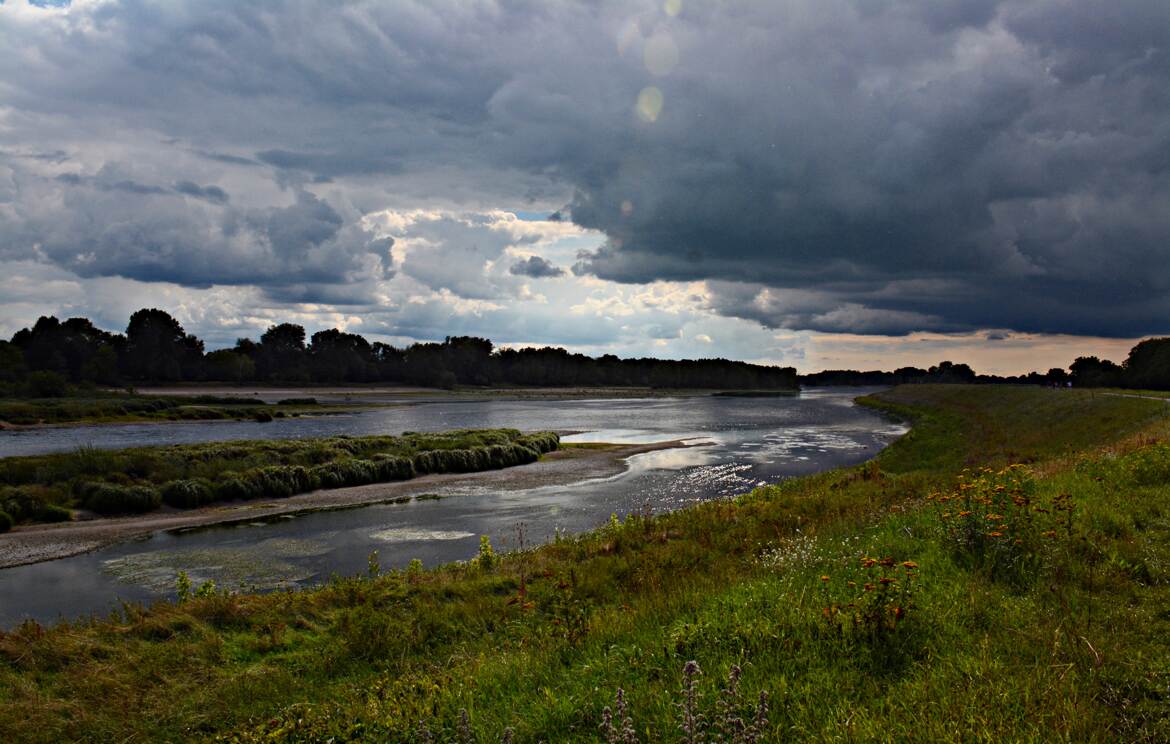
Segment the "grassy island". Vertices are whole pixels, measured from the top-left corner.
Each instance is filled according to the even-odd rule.
[[[249,440],[108,450],[86,447],[66,453],[0,459],[0,510],[18,523],[69,520],[74,508],[106,515],[150,512],[164,505],[177,508],[192,508],[219,501],[283,498],[321,488],[332,488],[411,479],[420,474],[480,471],[533,462],[558,447],[559,437],[551,432],[524,434],[511,428],[404,434],[400,436],[345,436],[281,440]]]
[[[681,730],[720,726],[745,742],[749,724],[767,741],[1167,741],[1170,737],[1170,409],[1164,401],[1032,388],[922,385],[897,388],[863,402],[913,422],[913,431],[863,466],[803,478],[661,516],[629,515],[585,535],[502,557],[485,544],[475,560],[434,570],[381,571],[372,558],[369,575],[335,580],[316,590],[256,596],[179,588],[180,602],[126,608],[113,617],[46,628],[30,623],[0,635],[0,739],[27,742],[206,739],[235,742],[356,741],[605,741],[607,734],[632,735],[639,741],[677,741]]]

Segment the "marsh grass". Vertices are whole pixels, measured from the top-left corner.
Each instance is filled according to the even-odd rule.
[[[23,426],[49,424],[88,423],[118,423],[164,421],[258,420],[266,416],[268,421],[275,415],[285,416],[317,411],[320,407],[311,399],[289,399],[273,405],[258,399],[238,396],[152,396],[112,392],[100,393],[82,391],[65,398],[0,399],[0,421]]]
[[[411,479],[418,474],[479,471],[533,462],[559,446],[558,435],[548,432],[526,434],[510,429],[456,431],[398,436],[336,437],[295,440],[257,440],[112,450],[83,447],[69,453],[0,459],[0,509],[8,512],[16,522],[56,521],[71,508],[85,508],[101,514],[138,513],[154,510],[163,503],[176,508],[192,508],[218,501],[282,498],[322,488],[334,488]]]
[[[604,708],[611,707],[610,725],[643,741],[677,741],[698,731],[714,736],[732,667],[741,701],[769,700],[764,741],[1165,741],[1170,739],[1170,505],[1161,447],[1170,433],[1157,401],[1086,399],[1083,409],[1069,404],[1078,394],[917,386],[885,392],[877,403],[914,413],[915,431],[881,454],[874,465],[798,479],[670,514],[616,518],[595,532],[518,553],[495,555],[491,571],[469,563],[337,579],[316,590],[258,596],[222,594],[144,608],[129,606],[112,617],[45,628],[30,623],[0,636],[0,736],[12,741],[217,739],[230,742],[417,741],[422,720],[440,741],[605,741]],[[1067,493],[1075,509],[1059,540],[1042,539],[1045,560],[1027,563],[1031,581],[1011,582],[957,548],[930,494],[953,494],[985,467],[996,473],[1025,458],[1030,504],[1044,505]],[[709,672],[680,685],[679,672],[689,662]],[[881,594],[863,588],[883,577],[904,583]],[[727,708],[743,723],[750,717],[748,703]],[[619,688],[624,714],[613,713]],[[823,610],[841,607],[832,624]]]

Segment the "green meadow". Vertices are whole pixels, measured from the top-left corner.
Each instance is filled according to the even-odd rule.
[[[585,534],[519,553],[497,555],[485,540],[476,559],[431,570],[382,571],[374,554],[367,575],[339,578],[311,591],[242,596],[179,581],[174,602],[124,609],[110,617],[46,628],[31,622],[0,635],[0,739],[19,742],[216,740],[229,742],[390,741],[922,741],[1164,742],[1170,738],[1170,408],[1164,401],[1031,387],[919,385],[894,388],[861,402],[914,424],[912,431],[865,465],[802,478],[660,516],[629,515]]]

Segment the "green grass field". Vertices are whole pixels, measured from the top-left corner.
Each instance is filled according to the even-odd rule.
[[[630,730],[641,741],[685,741],[679,715],[700,712],[690,729],[711,727],[701,740],[746,740],[735,719],[752,717],[761,691],[769,707],[761,741],[1168,741],[1170,725],[1170,407],[1160,401],[1024,388],[910,385],[864,401],[915,422],[911,433],[863,466],[804,478],[655,518],[628,517],[590,533],[519,554],[493,555],[432,571],[408,570],[337,579],[317,590],[254,597],[211,592],[147,609],[129,607],[111,619],[44,629],[31,623],[0,637],[0,739],[8,741],[423,741],[425,731],[439,741],[604,741],[603,712],[621,688]],[[733,665],[741,671],[734,694],[726,680]]]

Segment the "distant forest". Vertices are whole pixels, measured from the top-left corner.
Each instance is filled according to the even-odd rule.
[[[945,361],[928,369],[905,367],[890,371],[830,370],[798,377],[794,369],[717,359],[690,360],[622,359],[610,354],[595,358],[557,348],[496,349],[490,340],[472,337],[448,337],[442,342],[415,343],[403,349],[335,329],[320,331],[307,338],[304,327],[286,322],[269,328],[258,340],[239,339],[234,348],[205,352],[203,343],[164,310],[142,309],[132,315],[124,334],[102,331],[86,318],[40,317],[33,327],[18,331],[9,342],[0,341],[0,395],[46,397],[64,394],[67,384],[122,386],[135,384],[207,381],[230,383],[393,383],[446,388],[457,386],[628,386],[741,390],[781,390],[803,385],[886,385],[929,382],[1033,384],[1170,389],[1170,338],[1149,339],[1136,345],[1122,365],[1095,357],[1078,357],[1068,368],[1011,377],[978,375],[967,365]]]
[[[394,383],[435,387],[506,385],[531,386],[628,386],[746,390],[784,390],[798,387],[794,368],[758,365],[720,359],[676,361],[653,359],[621,359],[611,354],[594,358],[557,348],[496,349],[490,340],[471,337],[448,337],[441,343],[417,343],[402,349],[335,329],[317,332],[307,339],[304,327],[286,322],[271,327],[257,340],[239,339],[234,348],[205,352],[203,341],[188,333],[170,314],[158,309],[142,309],[132,315],[124,335],[103,331],[86,318],[41,317],[32,328],[18,331],[9,342],[0,341],[0,388],[12,395],[47,397],[63,393],[66,383],[117,386],[141,383],[208,381],[235,383]]]
[[[816,386],[846,385],[859,386],[881,386],[931,382],[956,383],[1023,384],[1064,386],[1070,383],[1075,387],[1117,387],[1156,390],[1170,390],[1170,338],[1153,338],[1140,342],[1132,348],[1126,360],[1120,364],[1093,356],[1077,357],[1067,369],[1057,368],[1015,376],[977,375],[969,366],[945,361],[928,369],[905,367],[892,371],[828,370],[798,377],[801,385]]]

